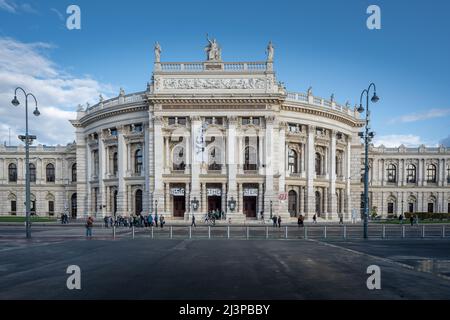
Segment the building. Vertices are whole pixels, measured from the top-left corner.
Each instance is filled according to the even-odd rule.
[[[36,147],[31,150],[36,179],[31,186],[37,214],[60,213],[68,209],[73,216],[129,215],[156,211],[169,219],[189,220],[192,214],[201,215],[214,210],[223,211],[233,221],[259,218],[262,211],[266,219],[272,213],[288,218],[302,214],[309,219],[315,214],[321,219],[336,220],[341,214],[346,220],[361,206],[363,146],[358,135],[364,123],[356,109],[336,102],[333,97],[326,99],[314,96],[311,88],[305,93],[290,93],[277,79],[273,67],[273,46],[269,43],[266,60],[257,62],[224,62],[221,58],[221,49],[215,40],[209,41],[206,60],[202,62],[173,63],[160,61],[161,47],[156,44],[154,70],[146,91],[128,94],[121,90],[119,96],[86,108],[79,107],[76,119],[71,121],[76,133],[76,143],[63,147]],[[370,207],[384,216],[409,211],[450,212],[450,148],[388,148],[371,146],[370,151]],[[24,175],[22,147],[0,147],[0,214],[23,213]],[[48,178],[52,165],[55,172],[53,180]],[[12,179],[15,165],[17,180]]]

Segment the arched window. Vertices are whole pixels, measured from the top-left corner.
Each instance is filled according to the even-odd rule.
[[[222,168],[221,153],[220,148],[214,147],[212,147],[209,152],[208,163],[208,170],[221,170]]]
[[[118,169],[118,154],[116,151],[113,155],[113,174],[116,175],[117,175]]]
[[[99,176],[99,155],[98,150],[94,150],[93,153],[94,169],[94,176],[97,177]]]
[[[292,149],[289,149],[288,154],[288,169],[290,173],[298,173],[298,156],[296,151]]]
[[[316,175],[322,175],[322,158],[320,153],[316,153],[315,156],[315,171]]]
[[[446,172],[447,170],[447,183],[450,183],[450,164],[448,164],[447,167]]]
[[[9,182],[17,182],[17,168],[16,164],[12,163],[8,165],[8,178]]]
[[[17,200],[16,195],[11,193],[8,197],[8,199],[10,202],[10,214],[15,215],[16,215],[17,211]]]
[[[433,164],[429,164],[427,167],[427,182],[430,183],[436,183],[436,166]]]
[[[427,212],[430,213],[434,213],[435,211],[436,198],[432,196],[428,198],[428,203]]]
[[[142,151],[141,149],[137,149],[135,153],[135,173],[140,174],[141,174],[142,170],[143,160]]]
[[[72,178],[72,182],[76,182],[77,180],[77,166],[75,162],[72,166],[71,171]]]
[[[387,182],[391,183],[395,183],[396,181],[397,174],[396,173],[396,166],[393,164],[389,164],[387,168]]]
[[[30,163],[29,166],[29,172],[30,178],[30,182],[36,182],[36,168],[34,164],[32,163]]]
[[[186,166],[185,158],[186,158],[184,147],[180,145],[177,145],[173,150],[173,158],[172,156],[173,162],[173,170],[181,170],[179,171],[185,170]]]
[[[257,170],[257,155],[255,147],[247,146],[244,151],[244,170]]]
[[[291,217],[296,217],[297,215],[297,206],[298,208],[297,201],[297,195],[296,191],[292,190],[288,192],[288,210],[290,214]]]
[[[406,180],[407,178],[407,183],[416,183],[416,166],[412,164],[409,164],[407,167],[407,175]]]
[[[342,175],[342,155],[340,154],[336,156],[335,163],[335,172],[337,177],[341,177]]]
[[[388,214],[394,214],[396,210],[396,199],[392,196],[388,198],[387,202],[388,206],[387,210]]]
[[[49,182],[55,182],[55,168],[53,164],[49,163],[46,167],[46,181]]]

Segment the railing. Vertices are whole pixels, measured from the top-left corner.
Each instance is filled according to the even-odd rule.
[[[342,112],[343,112],[349,115],[354,116],[354,113],[349,107],[338,104],[333,101],[324,99],[319,97],[316,97],[312,96],[311,104],[317,106],[328,108]],[[286,100],[289,101],[309,102],[310,101],[307,94],[301,93],[288,92],[287,95]]]
[[[145,92],[138,92],[140,93],[135,93],[122,96],[115,97],[111,99],[106,100],[88,108],[86,111],[89,112],[95,111],[99,109],[112,107],[120,104],[133,103],[138,102],[145,101],[145,96],[142,94]]]
[[[131,238],[150,239],[249,239],[272,240],[284,239],[297,240],[342,240],[363,239],[363,228],[361,224],[348,224],[344,225],[328,224],[322,225],[306,224],[302,227],[292,225],[284,225],[275,228],[270,221],[260,225],[207,225],[203,224],[195,226],[166,223],[164,227],[144,227],[136,226],[106,227],[99,217],[93,228],[93,237],[101,239],[123,238],[127,239]],[[375,239],[397,240],[402,239],[450,239],[450,224],[409,225],[368,224],[368,238]],[[58,223],[32,223],[32,230],[40,230],[32,234],[34,238],[77,238],[84,237],[85,233],[84,221],[79,223],[72,223],[62,225]],[[17,233],[4,233],[0,238],[19,238],[24,236]],[[60,228],[66,230],[61,233]]]
[[[192,62],[188,63],[176,62],[163,62],[159,63],[161,71],[166,72],[200,72],[212,70],[216,71],[217,70],[228,72],[253,71],[259,72],[263,71],[267,71],[267,66],[266,62],[210,62]],[[213,65],[218,67],[216,68],[211,67]]]

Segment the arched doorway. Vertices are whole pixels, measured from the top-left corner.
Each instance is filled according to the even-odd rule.
[[[320,218],[322,209],[321,202],[321,195],[319,191],[316,191],[315,194],[315,212],[317,215],[318,218],[319,216]]]
[[[298,209],[297,198],[297,194],[294,190],[290,190],[288,194],[288,210],[290,214],[291,217],[296,217],[297,215]]]
[[[135,194],[135,214],[138,215],[142,212],[142,207],[143,209],[142,202],[142,190],[138,189]]]
[[[77,217],[77,195],[75,192],[71,197],[71,217],[74,219],[78,218]]]

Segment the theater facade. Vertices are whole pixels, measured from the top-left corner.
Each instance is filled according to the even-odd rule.
[[[166,219],[189,220],[193,214],[201,216],[210,211],[221,211],[234,221],[252,220],[276,214],[288,219],[303,215],[310,220],[315,213],[322,220],[350,219],[361,208],[363,146],[358,135],[364,123],[356,109],[348,104],[339,104],[333,97],[326,99],[315,96],[311,87],[304,93],[287,92],[283,84],[278,81],[273,67],[274,49],[269,42],[265,61],[227,62],[221,60],[221,49],[215,40],[208,40],[205,60],[201,62],[161,62],[161,47],[156,44],[153,75],[145,91],[127,94],[122,89],[117,97],[107,100],[101,97],[96,105],[78,108],[76,119],[70,120],[76,131],[76,142],[65,147],[34,147],[31,152],[33,169],[32,190],[35,209],[40,215],[50,215],[68,211],[74,217],[152,213],[164,214]],[[411,211],[450,212],[450,147],[389,148],[370,146],[370,208],[383,216]],[[24,172],[23,148],[2,146],[0,150],[0,214],[23,214]]]

